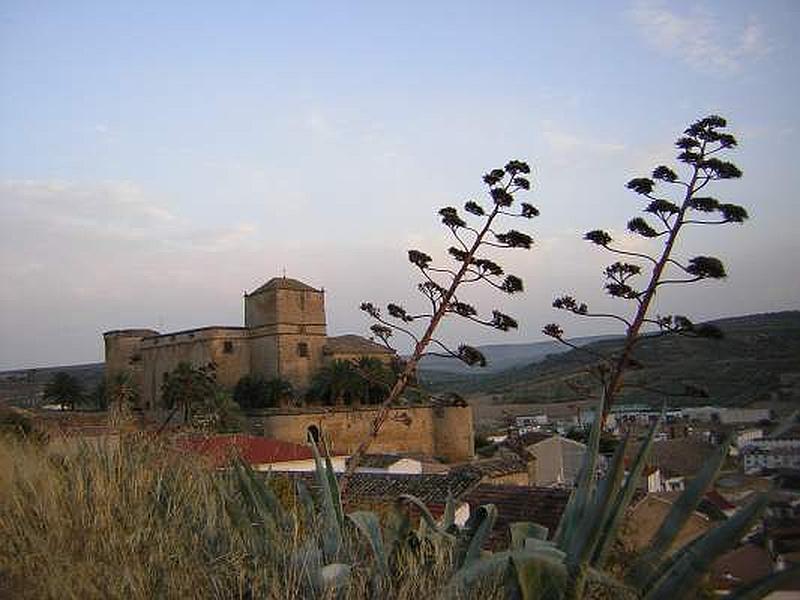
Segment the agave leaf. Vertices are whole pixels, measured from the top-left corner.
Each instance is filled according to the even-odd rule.
[[[324,451],[325,468],[325,472],[328,479],[330,492],[336,516],[340,529],[344,528],[344,512],[339,485],[332,463],[328,446],[324,436],[322,436],[322,443]]]
[[[434,518],[425,504],[422,500],[415,496],[410,494],[400,494],[397,499],[397,503],[406,503],[413,504],[420,512],[423,521],[432,529],[437,532],[444,533],[439,528],[435,518]]]
[[[718,447],[686,489],[678,497],[645,551],[632,567],[627,579],[639,588],[647,581],[652,579],[654,567],[660,562],[691,515],[695,511],[707,489],[714,481],[727,455],[731,439],[730,434],[723,443]]]
[[[509,525],[511,541],[511,548],[514,550],[519,550],[523,548],[525,543],[526,538],[531,538],[539,540],[547,540],[548,528],[531,522],[516,522]]]
[[[561,600],[566,586],[566,571],[563,564],[555,563],[540,556],[532,554],[515,553],[511,558],[511,565],[523,600]]]
[[[492,504],[481,505],[471,519],[471,525],[467,533],[468,544],[463,558],[460,562],[460,566],[467,566],[481,557],[481,550],[490,533],[493,528],[497,518],[497,508]]]
[[[355,511],[357,512],[348,513],[347,516],[369,543],[371,547],[381,574],[388,574],[388,560],[385,549],[381,532],[380,522],[376,514],[370,511]]]
[[[316,445],[312,442],[310,446],[314,457],[316,478],[320,488],[323,521],[322,534],[324,551],[326,559],[331,560],[338,556],[342,545],[342,531],[337,515],[336,503],[337,499],[330,487],[330,481]]]
[[[411,530],[411,523],[408,516],[400,507],[399,502],[395,502],[392,506],[384,531],[386,545],[389,549],[389,556],[393,556],[407,540]]]
[[[455,527],[455,523],[456,503],[451,489],[449,489],[442,522],[442,529],[449,532]]]
[[[800,575],[800,565],[794,565],[786,569],[769,574],[745,586],[744,586],[725,596],[726,600],[759,600],[765,597],[782,585],[792,580]]]
[[[500,573],[508,567],[511,554],[509,551],[503,551],[474,561],[469,564],[462,567],[456,571],[442,591],[442,597],[447,598],[460,598],[464,592],[486,577]]]
[[[590,564],[597,567],[602,567],[607,559],[610,550],[618,534],[618,530],[636,490],[642,473],[646,465],[647,459],[657,431],[661,424],[664,416],[663,409],[660,417],[652,424],[643,444],[640,448],[629,471],[628,476],[622,488],[613,500],[613,506],[608,518],[603,524],[602,534],[598,541]],[[620,465],[616,466],[612,464],[612,469],[618,468],[624,471],[624,457],[631,443],[630,437],[626,436],[622,443],[618,447],[622,460]],[[608,476],[617,476],[610,472]]]
[[[616,516],[611,512],[617,507],[614,499],[618,495],[624,474],[624,444],[620,444],[616,450],[609,471],[599,484],[592,505],[579,526],[568,555],[568,561],[573,564],[586,564],[590,560],[603,533],[603,526]]]
[[[689,594],[713,562],[727,550],[734,547],[761,515],[768,503],[768,494],[760,494],[758,498],[737,512],[727,521],[700,537],[664,572],[656,572],[653,579],[640,589],[646,592],[646,600],[672,600],[685,597]]]
[[[527,538],[524,543],[522,550],[527,553],[531,553],[566,563],[567,554],[557,548],[550,542],[533,538]]]
[[[288,533],[292,532],[295,524],[294,515],[285,509],[283,505],[271,488],[267,484],[264,480],[260,479],[248,464],[243,461],[240,461],[245,475],[251,482],[253,492],[258,501],[274,519],[284,533]]]
[[[305,524],[309,524],[313,522],[316,511],[314,501],[304,481],[298,478],[295,482],[296,492],[300,509],[301,518]]]
[[[573,545],[573,540],[579,524],[587,513],[595,487],[594,477],[599,449],[599,443],[602,426],[602,416],[605,405],[605,390],[603,390],[596,413],[596,417],[591,429],[587,447],[575,485],[558,526],[554,539],[559,548],[566,551]]]
[[[242,499],[244,502],[250,514],[251,520],[257,521],[266,528],[274,528],[276,525],[276,517],[271,511],[269,506],[262,498],[256,489],[256,485],[248,472],[248,466],[238,459],[234,464],[234,472],[237,478]]]

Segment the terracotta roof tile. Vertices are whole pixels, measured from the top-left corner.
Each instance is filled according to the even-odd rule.
[[[313,454],[310,447],[263,437],[239,434],[229,435],[195,436],[180,438],[176,440],[177,447],[181,449],[201,456],[206,459],[214,466],[222,466],[226,464],[236,456],[240,457],[250,465],[269,464],[284,462],[313,459]]]
[[[403,474],[365,473],[355,472],[349,482],[346,501],[358,504],[363,502],[382,503],[394,502],[400,494],[412,494],[427,504],[445,504],[450,492],[457,500],[478,484],[479,477],[471,473],[419,474]],[[276,476],[283,476],[294,480],[302,479],[311,490],[316,490],[317,486],[315,472],[272,472]]]
[[[507,453],[502,455],[458,465],[451,468],[451,472],[473,473],[481,477],[499,477],[516,473],[527,472],[528,464],[523,458],[516,454],[511,453]]]
[[[364,337],[352,334],[338,336],[327,338],[323,350],[327,354],[345,353],[350,354],[394,354],[389,349]]]

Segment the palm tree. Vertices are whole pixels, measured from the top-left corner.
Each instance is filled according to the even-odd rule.
[[[341,406],[347,402],[351,402],[363,393],[363,381],[356,371],[354,364],[346,360],[336,360],[321,368],[313,378],[309,396],[314,400]]]

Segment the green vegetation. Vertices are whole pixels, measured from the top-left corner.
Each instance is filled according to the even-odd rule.
[[[78,380],[73,376],[63,371],[59,371],[53,375],[53,377],[45,387],[43,397],[45,401],[60,405],[73,411],[77,405],[82,403],[84,399],[84,391]]]
[[[215,367],[213,363],[197,368],[186,362],[180,362],[174,370],[164,375],[164,380],[162,384],[162,398],[165,407],[176,411],[182,409],[184,422],[190,422],[193,407],[205,405],[216,393],[218,389],[215,371]]]
[[[277,378],[268,380],[259,375],[244,375],[237,383],[233,391],[233,400],[243,409],[255,409],[279,406],[293,398],[293,389],[291,383],[283,379]]]
[[[723,406],[744,406],[752,402],[768,400],[790,407],[800,399],[797,376],[800,353],[800,312],[795,311],[724,319],[709,322],[724,333],[721,339],[703,339],[681,336],[643,336],[637,345],[637,368],[628,372],[625,385],[618,396],[619,402],[660,405],[665,399],[648,391],[652,387],[673,394],[668,400],[670,405],[713,404]],[[567,353],[553,356],[533,365],[482,378],[461,379],[447,388],[465,392],[490,393],[509,403],[540,403],[581,400],[598,393],[601,386],[589,372],[598,366],[598,360],[584,350],[572,350]],[[598,341],[585,348],[592,353],[612,354],[621,351],[621,339]],[[696,397],[685,396],[687,384],[696,389]]]
[[[358,361],[338,360],[322,367],[314,376],[307,397],[309,401],[333,405],[356,404],[370,405],[382,403],[397,379],[396,375],[390,367],[378,359],[369,357],[361,357]]]

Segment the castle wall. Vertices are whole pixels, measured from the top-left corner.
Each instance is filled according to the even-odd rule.
[[[438,457],[450,462],[469,461],[474,457],[472,416],[470,407],[449,407],[416,406],[394,408],[370,448],[371,452],[379,453],[383,452],[420,454]],[[339,454],[352,454],[367,435],[377,411],[372,408],[328,409],[321,408],[317,410],[309,409],[296,413],[269,413],[256,417],[263,426],[263,434],[268,437],[301,444],[306,443],[310,426],[316,427],[330,444],[332,452]]]
[[[240,378],[249,372],[250,362],[250,345],[246,330],[239,328],[210,327],[206,328],[150,337],[142,340],[141,349],[144,371],[143,376],[142,399],[146,407],[161,407],[161,388],[165,374],[176,368],[179,363],[186,362],[198,368],[213,362],[216,366],[217,381],[224,387],[233,388]]]

